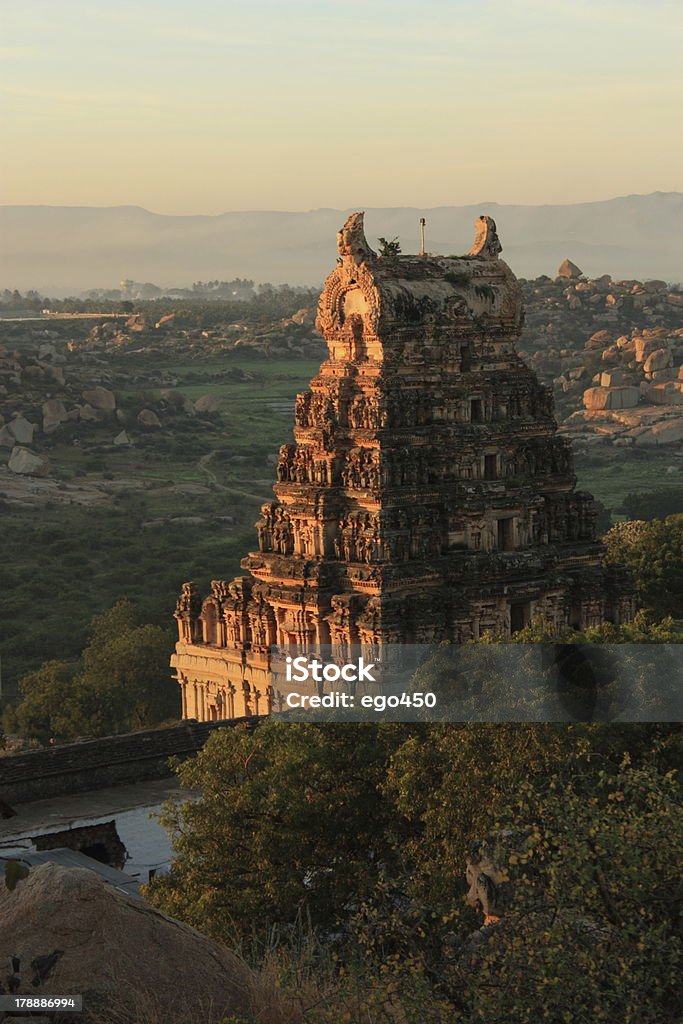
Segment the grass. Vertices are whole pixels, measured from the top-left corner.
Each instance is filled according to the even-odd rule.
[[[79,432],[77,447],[68,432],[57,432],[45,440],[53,475],[74,485],[100,483],[116,489],[109,507],[87,507],[66,504],[29,507],[4,505],[0,549],[5,585],[0,592],[0,613],[3,623],[3,684],[11,691],[20,677],[47,659],[74,659],[83,647],[91,618],[125,596],[137,603],[146,621],[169,627],[169,652],[174,628],[172,613],[181,583],[192,579],[205,591],[211,579],[239,574],[239,560],[257,544],[254,528],[261,503],[272,495],[276,467],[268,460],[291,435],[292,418],[267,408],[267,400],[293,399],[319,368],[319,361],[250,358],[197,366],[144,357],[147,371],[165,371],[179,379],[178,389],[192,398],[209,392],[208,376],[237,367],[257,375],[259,379],[215,384],[224,401],[223,413],[198,416],[162,414],[163,429],[147,433],[140,431],[133,416],[129,430],[136,443],[131,447],[112,447],[113,438],[123,427],[112,421]],[[139,394],[160,394],[142,379],[138,388],[115,389],[125,410],[140,408]],[[112,373],[124,364],[131,371],[130,357],[117,356],[112,359]],[[173,523],[171,519],[190,516],[201,517],[202,524]],[[185,387],[181,378],[190,373],[203,379]],[[216,452],[205,464],[211,475],[201,469],[201,457]],[[189,485],[202,488],[190,495],[182,490]]]
[[[590,492],[614,513],[620,508],[625,497],[632,492],[649,492],[662,489],[678,490],[683,482],[683,460],[676,457],[676,453],[653,450],[634,451],[622,450],[618,456],[612,451],[605,455],[575,456],[575,467],[578,479],[577,488]],[[667,472],[670,467],[676,467],[675,472]]]

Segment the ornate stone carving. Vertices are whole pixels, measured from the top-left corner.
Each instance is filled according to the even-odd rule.
[[[364,232],[364,212],[358,212],[350,215],[337,235],[338,253],[343,257],[350,257],[354,262],[359,263],[375,256],[375,254],[368,244]]]
[[[485,215],[481,215],[475,223],[475,239],[471,248],[468,253],[469,256],[480,256],[487,259],[497,259],[502,250],[502,246],[498,237],[495,221],[489,216]]]

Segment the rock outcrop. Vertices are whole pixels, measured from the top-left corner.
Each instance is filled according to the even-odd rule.
[[[248,1012],[255,981],[251,971],[237,956],[185,925],[151,908],[144,902],[117,892],[91,871],[46,864],[35,869],[11,892],[0,886],[0,962],[6,965],[14,958],[19,994],[43,996],[82,993],[85,1011],[83,1024],[90,1018],[105,1019],[105,1014],[117,1012],[117,1022],[148,1018],[171,1024],[182,1024],[200,1018],[208,1024],[217,1024],[227,1016]],[[40,972],[35,965],[45,965]]]
[[[145,408],[140,411],[137,417],[137,421],[139,425],[146,429],[159,429],[162,425],[160,420],[156,413],[152,410]]]
[[[97,387],[83,391],[82,396],[85,402],[95,409],[103,412],[110,413],[114,411],[116,407],[116,402],[115,395],[109,390],[98,385]]]
[[[557,278],[578,279],[582,277],[583,273],[580,268],[569,259],[565,259],[558,269],[557,274]]]
[[[11,472],[22,475],[45,476],[49,475],[49,460],[44,456],[35,454],[26,448],[16,445],[12,450],[8,463],[8,467]]]

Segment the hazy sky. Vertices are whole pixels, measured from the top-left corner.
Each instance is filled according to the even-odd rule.
[[[487,200],[509,203],[575,202],[633,193],[683,190],[683,2],[677,0],[211,0],[0,0],[0,107],[2,114],[1,203],[140,206],[162,213],[212,213],[244,209],[307,209],[320,207],[456,205]]]

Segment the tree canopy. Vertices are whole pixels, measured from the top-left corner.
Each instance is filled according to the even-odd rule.
[[[632,571],[642,607],[657,619],[667,616],[683,619],[683,514],[675,514],[663,520],[631,521],[615,525],[605,536],[608,562],[625,563]]]
[[[164,821],[174,836],[175,854],[171,875],[152,880],[147,897],[162,910],[233,946],[258,941],[300,952],[300,932],[316,934],[336,965],[337,1003],[312,1019],[327,1024],[341,1020],[461,1021],[465,1024],[516,1020],[523,1024],[625,1020],[633,1024],[675,1024],[675,978],[681,955],[675,920],[675,877],[683,843],[679,784],[672,769],[680,760],[680,733],[674,726],[372,725],[288,723],[271,719],[250,729],[242,725],[215,732],[198,756],[178,767],[179,779],[201,795],[187,803],[168,806]],[[499,936],[481,947],[478,913],[463,905],[465,860],[472,841],[493,835],[517,837],[502,866],[513,884],[514,902]],[[368,1008],[373,985],[382,987],[385,1010],[366,1017],[340,1014],[350,976],[365,987],[358,1003]],[[384,1016],[388,997],[405,1015]]]
[[[4,712],[6,730],[44,743],[51,739],[66,741],[85,735],[100,736],[148,727],[180,716],[179,697],[169,669],[170,637],[161,627],[139,623],[134,605],[127,601],[119,601],[111,609],[93,619],[91,636],[78,662],[49,661],[20,680],[20,703]]]

